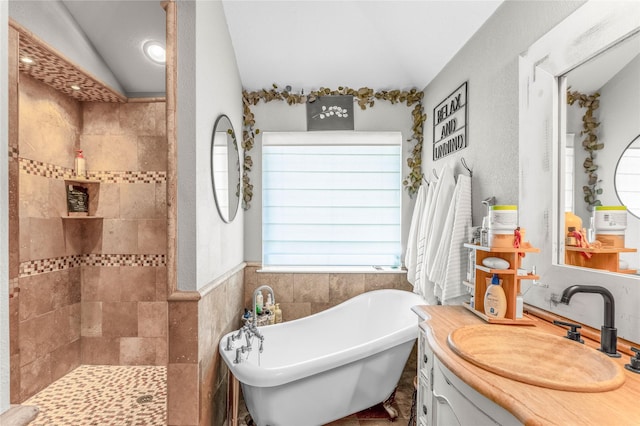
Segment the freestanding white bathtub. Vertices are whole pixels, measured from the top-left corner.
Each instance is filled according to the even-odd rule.
[[[421,296],[407,291],[389,289],[367,292],[315,315],[284,323],[258,328],[264,339],[264,351],[259,353],[259,340],[254,337],[251,351],[242,355],[242,362],[235,363],[237,348],[246,344],[245,337],[234,342],[234,349],[226,351],[227,337],[237,332],[229,333],[220,340],[219,350],[228,367],[241,384],[246,405],[257,426],[318,426],[370,407],[387,399],[394,391],[418,334],[418,325],[411,306],[426,304]]]

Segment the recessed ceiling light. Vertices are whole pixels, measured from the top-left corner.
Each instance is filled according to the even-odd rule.
[[[26,64],[33,64],[35,61],[31,58],[25,56],[20,59],[21,61],[22,62]]]
[[[80,91],[81,89],[81,87],[79,85],[75,84],[71,85],[70,84],[70,88],[76,91]]]
[[[165,49],[163,45],[156,41],[147,41],[143,46],[143,50],[146,56],[152,61],[158,64],[165,64],[166,60],[166,53]]]

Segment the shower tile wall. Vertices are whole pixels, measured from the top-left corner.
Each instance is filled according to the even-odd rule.
[[[165,365],[167,361],[167,294],[165,256],[166,252],[166,177],[167,149],[165,133],[165,103],[83,103],[83,126],[79,145],[84,151],[90,178],[100,180],[100,191],[96,215],[104,218],[99,221],[84,221],[83,237],[82,294],[82,364],[140,365]]]
[[[18,185],[19,174],[18,159],[18,149],[19,143],[18,134],[19,112],[17,107],[18,103],[18,63],[19,37],[17,31],[10,27],[8,33],[8,93],[9,115],[8,119],[9,129],[9,156],[8,172],[9,180],[9,234],[8,238],[9,244],[9,284],[10,364],[10,400],[12,404],[18,402],[20,397],[20,354],[18,337],[19,332],[19,216],[17,207],[19,202]]]
[[[245,269],[245,285],[244,304],[248,309],[252,304],[253,291],[261,285],[268,285],[273,288],[276,298],[283,312],[283,320],[288,321],[314,314],[336,305],[350,298],[368,291],[387,288],[412,291],[412,286],[406,279],[406,274],[400,273],[275,273],[256,272],[261,267],[251,263]]]
[[[19,245],[10,245],[11,253],[19,253],[18,274],[11,300],[11,400],[16,403],[24,400],[80,364],[163,365],[167,363],[166,216],[166,150],[164,102],[120,104],[81,103],[24,74],[19,74],[19,148],[17,152],[19,199],[10,204],[19,214]],[[72,177],[74,149],[84,149],[90,179],[100,180],[98,202],[97,220],[61,220],[66,211],[65,179]]]
[[[67,260],[80,252],[71,242],[79,231],[79,224],[70,224],[65,228],[60,217],[66,210],[63,181],[50,177],[53,167],[70,168],[73,164],[73,152],[78,143],[82,122],[81,107],[79,103],[28,77],[20,75],[19,93],[18,154],[18,205],[10,206],[19,213],[19,248],[12,244],[10,251],[19,253],[19,273],[17,293],[17,315],[11,319],[17,322],[17,327],[11,327],[11,331],[18,334],[11,339],[17,343],[17,367],[12,359],[12,402],[21,402],[80,364],[80,266]],[[38,273],[26,273],[25,268],[35,262],[39,263]]]

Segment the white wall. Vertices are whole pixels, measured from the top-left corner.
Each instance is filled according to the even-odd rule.
[[[0,87],[4,88],[0,92],[0,162],[3,166],[0,175],[0,235],[4,236],[0,240],[0,414],[7,410],[10,404],[10,367],[9,344],[9,316],[8,251],[8,196],[8,175],[6,166],[8,162],[8,98],[7,94],[8,82],[8,56],[5,52],[8,52],[8,3],[0,0],[0,52],[4,52],[0,55]]]
[[[411,173],[406,164],[406,159],[415,145],[405,142],[411,137],[412,118],[411,113],[414,107],[408,107],[404,104],[394,104],[381,100],[376,100],[374,107],[362,111],[356,103],[354,110],[354,131],[402,131],[403,145],[402,178]],[[253,186],[253,198],[250,209],[245,212],[245,244],[244,257],[247,262],[262,262],[262,209],[261,201],[262,197],[261,174],[261,135],[257,135],[253,149],[249,153],[253,160],[253,166],[250,175]],[[251,108],[255,116],[256,126],[261,132],[270,131],[306,131],[306,105],[289,105],[283,101],[274,101],[267,103],[261,102]],[[403,189],[402,196],[402,222],[403,259],[413,206],[413,202],[408,195],[407,191]]]
[[[29,1],[9,0],[11,18],[56,49],[68,59],[90,73],[109,86],[120,93],[125,93],[107,65],[97,53],[84,33],[79,27],[64,5],[59,1]]]
[[[228,115],[237,134],[241,136],[242,112],[242,88],[228,29],[221,1],[178,1],[178,103],[177,107],[178,151],[178,289],[183,290],[195,290],[203,287],[244,261],[243,254],[243,213],[240,208],[233,223],[227,224],[219,217],[215,204],[210,171],[210,152],[211,136],[216,118],[223,113]]]
[[[537,39],[578,7],[582,2],[565,1],[559,2],[521,1],[505,1],[489,19],[425,89],[425,109],[427,113],[423,154],[423,172],[430,178],[433,168],[440,170],[445,163],[449,163],[457,173],[464,171],[459,161],[462,156],[473,171],[472,189],[473,225],[480,225],[484,213],[481,200],[494,195],[498,204],[517,204],[519,175],[518,160],[518,55]],[[433,132],[433,108],[464,82],[468,80],[468,148],[434,162],[432,158]]]

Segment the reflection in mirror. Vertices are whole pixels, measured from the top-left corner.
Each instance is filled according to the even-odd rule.
[[[636,191],[640,191],[640,158],[632,159],[633,152],[637,156],[640,149],[632,149],[628,142],[634,139],[640,130],[640,34],[636,33],[574,68],[569,72],[559,77],[567,91],[567,103],[560,106],[565,108],[564,173],[564,198],[565,224],[561,228],[560,237],[566,240],[565,264],[605,270],[612,272],[635,273],[640,267],[640,256],[636,250],[640,245],[640,198]],[[626,228],[614,231],[596,228],[595,206],[626,206],[629,213],[625,219],[627,223]],[[593,257],[587,258],[579,249],[585,247],[596,250],[617,251],[616,255],[593,253]],[[584,228],[584,235],[570,235],[570,227]],[[603,257],[611,257],[607,262],[602,261]]]
[[[237,142],[233,128],[229,118],[225,115],[220,115],[215,122],[212,135],[211,148],[211,176],[216,206],[221,217],[224,222],[229,223],[234,219],[238,209],[240,192],[240,172],[239,155]]]
[[[640,135],[631,142],[622,154],[618,162],[615,173],[615,186],[616,192],[621,203],[627,207],[628,212],[640,220]]]
[[[640,134],[640,84],[636,57],[639,51],[625,63],[631,67],[615,65],[613,59],[605,60],[604,68],[618,68],[606,81],[617,75],[623,79],[584,88],[573,78],[573,73],[619,44],[640,32],[640,3],[587,1],[520,55],[519,154],[520,177],[519,208],[519,223],[527,227],[527,236],[541,250],[539,255],[526,256],[522,263],[526,269],[535,266],[540,279],[537,283],[524,281],[522,292],[526,303],[560,315],[572,321],[599,329],[603,325],[602,309],[597,306],[598,298],[586,296],[567,305],[557,302],[559,295],[570,285],[596,284],[608,289],[615,297],[615,313],[618,336],[634,342],[640,342],[638,301],[640,297],[640,275],[610,271],[604,268],[578,267],[566,264],[565,197],[561,196],[566,175],[565,162],[565,134],[574,133],[576,179],[582,180],[573,186],[576,213],[584,211],[585,227],[590,227],[591,212],[587,210],[582,193],[585,152],[582,146],[582,117],[585,111],[577,106],[567,107],[567,89],[586,93],[601,92],[597,120],[602,123],[598,128],[598,140],[605,145],[595,157],[602,193],[598,196],[603,206],[621,206],[614,189],[614,174],[616,163],[631,140]],[[640,247],[640,220],[627,213],[625,247]],[[624,256],[629,269],[639,269],[638,252],[611,252],[597,255],[604,262]],[[575,107],[577,128],[569,128],[570,114]],[[578,256],[584,258],[592,253],[578,251]],[[587,72],[587,80],[596,79],[595,71],[590,78]]]

